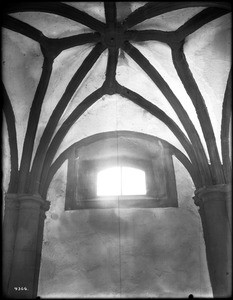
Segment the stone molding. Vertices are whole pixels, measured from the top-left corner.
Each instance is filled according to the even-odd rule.
[[[202,204],[207,202],[208,201],[217,201],[215,200],[222,201],[226,201],[227,199],[227,195],[230,194],[231,190],[231,188],[230,184],[217,184],[219,185],[208,186],[198,189],[194,192],[195,194],[195,196],[193,197],[195,205],[199,206]]]
[[[5,209],[22,209],[26,208],[31,209],[40,209],[45,212],[49,210],[50,206],[50,202],[46,200],[45,200],[39,195],[33,194],[35,195],[25,194],[10,194],[10,193],[5,195]]]

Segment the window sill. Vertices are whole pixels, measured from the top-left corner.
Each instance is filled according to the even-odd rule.
[[[75,207],[70,208],[66,208],[65,210],[69,210],[90,209],[96,209],[117,208],[147,208],[172,207],[176,207],[178,206],[174,204],[174,200],[169,199],[165,198],[156,198],[148,196],[142,195],[137,195],[133,196],[106,196],[93,198],[80,201],[77,201]]]

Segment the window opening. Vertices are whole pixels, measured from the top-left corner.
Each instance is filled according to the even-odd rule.
[[[146,145],[143,149],[143,145],[144,139],[141,143],[142,149],[139,150],[135,148],[135,152],[132,153],[132,148],[129,140],[117,150],[118,156],[116,156],[115,146],[115,135],[114,139],[108,138],[108,143],[101,143],[98,140],[98,151],[94,151],[93,143],[77,148],[74,147],[68,159],[66,191],[65,210],[88,209],[127,208],[146,208],[169,207],[178,207],[176,185],[172,155],[169,148],[164,146],[160,141],[155,140],[151,146],[157,145],[151,154]]]
[[[139,169],[133,168],[131,167],[119,166],[105,169],[101,171],[97,174],[97,196],[116,196],[137,195],[146,195],[146,181],[145,172]]]

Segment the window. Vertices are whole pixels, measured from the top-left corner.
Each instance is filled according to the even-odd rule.
[[[118,132],[117,138],[114,131],[113,136],[108,137],[109,133],[102,139],[95,141],[95,134],[88,143],[84,138],[84,144],[78,148],[73,148],[69,155],[68,162],[66,191],[65,210],[87,209],[120,208],[145,208],[168,207],[178,207],[175,177],[171,151],[156,140],[148,140],[145,144],[145,139],[141,139],[129,133],[125,134]]]
[[[130,195],[146,195],[146,185],[145,172],[139,169],[128,167],[122,166],[124,167],[114,167],[102,170],[97,175],[97,196],[118,196],[123,195],[121,196]]]

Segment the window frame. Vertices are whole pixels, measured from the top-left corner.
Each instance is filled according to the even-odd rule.
[[[116,156],[100,159],[80,160],[76,154],[75,149],[68,160],[67,175],[67,181],[65,205],[65,210],[93,209],[114,208],[146,208],[169,207],[178,207],[175,177],[172,156],[168,150],[169,149],[164,149],[164,155],[160,155],[153,158],[141,159],[127,156],[115,157]],[[147,195],[142,195],[97,196],[97,175],[99,171],[119,164],[132,167],[145,171]],[[85,185],[80,179],[88,169],[93,171],[90,176],[91,180],[86,180]],[[163,176],[154,176],[153,163],[157,166],[159,173],[163,172]],[[80,185],[84,190],[83,194],[80,197]],[[158,193],[162,185],[165,189]],[[82,165],[86,165],[86,169]]]

